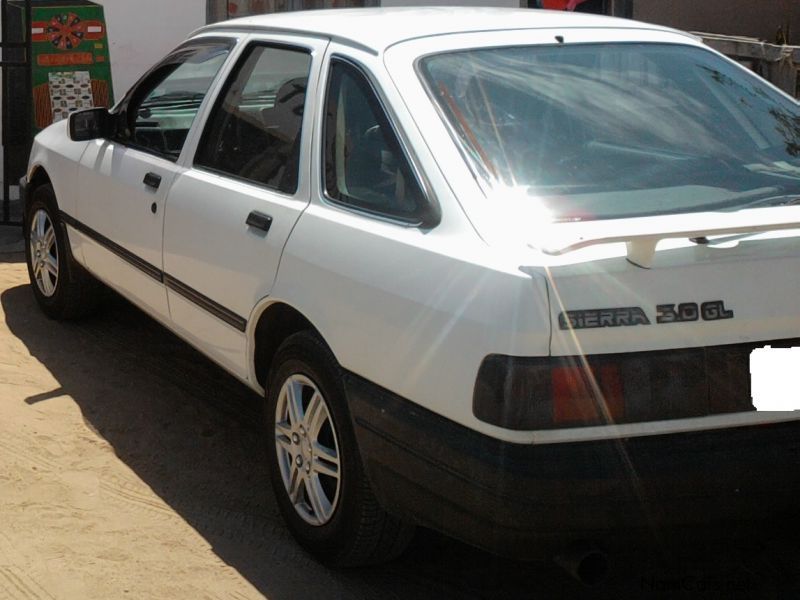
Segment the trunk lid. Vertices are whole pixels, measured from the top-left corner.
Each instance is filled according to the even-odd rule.
[[[621,220],[552,225],[539,231],[529,246],[538,249],[540,267],[522,267],[526,271],[544,272],[550,288],[552,337],[550,354],[557,356],[621,353],[760,342],[800,337],[800,207],[785,207],[724,213],[703,213]]]

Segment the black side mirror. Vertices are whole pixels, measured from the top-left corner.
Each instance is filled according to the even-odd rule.
[[[69,115],[69,136],[72,141],[85,141],[110,137],[112,132],[112,117],[107,108],[94,108],[79,111]]]

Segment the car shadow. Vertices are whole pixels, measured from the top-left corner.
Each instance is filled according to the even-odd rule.
[[[607,581],[592,589],[581,586],[548,563],[519,563],[498,558],[422,529],[404,556],[390,564],[366,569],[334,570],[322,567],[296,545],[281,521],[264,468],[259,398],[249,389],[116,294],[96,317],[75,323],[53,323],[38,310],[28,285],[7,289],[0,298],[9,329],[52,374],[59,388],[26,399],[32,405],[67,393],[78,404],[86,424],[111,445],[119,459],[207,541],[217,556],[268,598],[278,600],[316,596],[320,598],[522,598],[541,597],[698,597],[701,585],[734,598],[740,590],[745,598],[757,591],[795,588],[794,568],[800,563],[800,551],[780,549],[780,559],[765,558],[763,546],[701,550],[664,562],[661,552],[619,554]]]
[[[20,251],[15,243],[13,251],[0,251],[0,264],[16,264],[25,262],[25,255],[24,251]]]

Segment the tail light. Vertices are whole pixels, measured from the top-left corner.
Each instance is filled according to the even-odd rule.
[[[551,369],[553,415],[553,423],[557,425],[578,425],[597,424],[622,421],[624,417],[624,402],[621,376],[618,366],[614,364],[605,364],[593,369],[587,363],[573,366],[556,366]]]
[[[486,357],[480,367],[473,394],[473,412],[479,419],[494,425],[517,430],[546,429],[661,420],[754,410],[750,396],[749,357],[752,346],[734,346],[582,357],[525,358],[493,355]]]

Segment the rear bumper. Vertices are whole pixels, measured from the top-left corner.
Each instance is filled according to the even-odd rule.
[[[800,422],[742,427],[720,430],[563,444],[525,445],[508,443],[471,431],[353,375],[346,378],[352,416],[366,471],[380,502],[391,512],[493,552],[520,558],[537,557],[545,547],[586,539],[599,539],[637,532],[664,532],[673,527],[741,524],[769,519],[795,511],[800,494]]]

